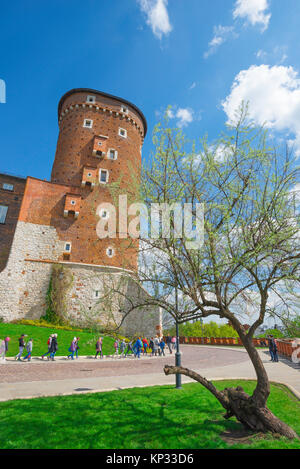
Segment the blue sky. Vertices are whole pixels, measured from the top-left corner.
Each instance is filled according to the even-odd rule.
[[[1,1],[0,5],[0,79],[6,83],[6,103],[0,103],[0,171],[21,175],[49,179],[55,152],[58,132],[57,107],[60,97],[69,89],[79,87],[95,88],[127,99],[139,106],[147,118],[149,130],[142,153],[146,157],[151,146],[151,134],[154,125],[168,105],[174,106],[172,124],[181,126],[190,138],[197,138],[208,132],[209,138],[214,139],[241,99],[253,101],[252,116],[258,123],[266,122],[274,134],[293,142],[295,151],[300,153],[300,65],[299,30],[300,0],[154,0],[29,0]]]

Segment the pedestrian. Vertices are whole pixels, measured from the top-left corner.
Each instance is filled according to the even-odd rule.
[[[33,340],[34,339],[30,338],[26,345],[26,349],[27,353],[24,358],[24,362],[27,358],[29,363],[30,360],[31,362],[31,358],[33,346]]]
[[[176,348],[176,338],[174,335],[171,340],[172,345],[172,349],[175,350]]]
[[[115,353],[115,355],[118,355],[119,353],[119,341],[117,338],[114,343]]]
[[[79,342],[80,338],[78,336],[76,339],[75,350],[75,355],[77,360],[78,358],[78,351],[80,347],[79,346]]]
[[[277,347],[276,340],[275,340],[273,335],[270,336],[269,347],[270,353],[272,358],[271,361],[276,362],[280,361],[278,359]]]
[[[53,335],[52,333],[49,337],[47,342],[48,352],[42,355],[41,357],[43,360],[45,356],[50,355],[51,351],[50,352],[52,338],[53,336]]]
[[[172,340],[171,336],[168,334],[166,338],[166,343],[169,349],[170,354],[172,354],[172,347],[171,349]]]
[[[52,339],[50,349],[50,360],[55,361],[54,357],[58,349],[57,337],[57,333],[54,333]]]
[[[6,336],[0,344],[0,360],[5,361],[6,361],[6,354],[8,351],[8,344],[10,340],[10,338]]]
[[[160,348],[159,344],[160,342],[158,337],[157,335],[154,339],[154,353],[156,357],[158,352],[159,356],[160,354]]]
[[[161,355],[165,356],[165,352],[164,351],[165,347],[165,343],[162,337],[161,340],[159,344],[161,351]]]
[[[131,353],[134,354],[133,345],[133,341],[131,341],[133,340],[129,341],[127,345],[127,349],[125,353],[125,359],[129,353],[129,352],[133,352]]]
[[[142,342],[143,344],[143,355],[146,354],[147,354],[147,349],[149,346],[149,344],[146,338],[143,338]]]
[[[68,350],[69,350],[70,354],[66,357],[69,359],[70,357],[73,361],[74,360],[74,356],[76,349],[76,337],[74,337]]]
[[[272,343],[271,339],[272,337],[273,336],[269,335],[267,337],[269,349],[269,354],[270,352],[271,359],[270,361],[274,362],[273,346]]]
[[[100,355],[100,359],[103,359],[102,344],[103,340],[102,337],[99,337],[96,343],[96,351],[95,358],[96,360],[99,353]]]
[[[139,359],[140,358],[140,354],[143,347],[143,344],[140,337],[139,337],[136,342],[135,345],[136,355]]]
[[[123,339],[120,344],[120,350],[121,356],[124,356],[125,349],[126,347],[126,343],[124,339]]]
[[[25,336],[23,333],[18,340],[19,344],[19,352],[15,358],[15,360],[21,361],[21,356],[22,356],[25,345],[25,339],[24,341]]]
[[[151,356],[155,355],[154,354],[154,344],[153,337],[151,337],[149,341],[149,349],[151,349]]]

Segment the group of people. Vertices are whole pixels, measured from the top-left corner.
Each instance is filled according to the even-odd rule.
[[[133,354],[135,357],[140,358],[141,354],[145,355],[149,353],[153,356],[165,356],[165,351],[166,345],[168,348],[171,355],[176,346],[176,338],[168,335],[165,342],[163,337],[156,336],[149,339],[140,337],[130,340],[126,343],[125,339],[120,340],[116,339],[114,343],[115,355],[120,355],[126,358],[129,353]]]

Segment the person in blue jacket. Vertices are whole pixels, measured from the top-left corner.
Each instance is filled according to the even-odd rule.
[[[161,340],[159,344],[161,351],[161,355],[165,356],[165,352],[164,351],[165,347],[165,343],[162,337]]]
[[[136,356],[139,358],[140,358],[140,354],[142,349],[143,349],[143,344],[140,337],[139,337],[136,342],[134,347],[136,352]]]

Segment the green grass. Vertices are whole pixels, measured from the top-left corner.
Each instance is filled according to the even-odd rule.
[[[26,342],[29,338],[33,338],[33,356],[41,356],[42,354],[47,352],[47,341],[51,333],[58,333],[58,349],[57,356],[69,354],[68,349],[70,346],[71,342],[75,336],[80,337],[79,346],[80,346],[79,355],[91,355],[95,354],[95,346],[98,336],[90,332],[83,332],[58,329],[44,327],[18,324],[0,323],[0,338],[2,339],[8,335],[11,339],[9,343],[9,348],[7,356],[10,357],[17,355],[19,349],[18,344],[18,339],[22,333],[29,336],[25,338]],[[113,342],[114,344],[114,339],[110,337],[103,337],[103,354],[114,354]]]
[[[276,439],[269,435],[262,437],[252,437],[251,443],[231,446],[224,442],[220,435],[225,431],[242,428],[235,419],[227,420],[223,419],[224,410],[213,396],[198,383],[184,384],[183,390],[177,390],[172,386],[159,386],[101,393],[9,401],[0,404],[0,448],[5,449],[25,448],[30,449],[87,449],[91,448],[108,449],[152,449],[245,448],[300,449],[300,442],[296,440],[290,441],[284,438]],[[299,401],[283,386],[271,385],[271,393],[268,403],[269,408],[280,418],[288,423],[300,434],[300,410]],[[222,381],[215,384],[219,388],[242,385],[247,393],[251,393],[256,383],[249,381]]]

